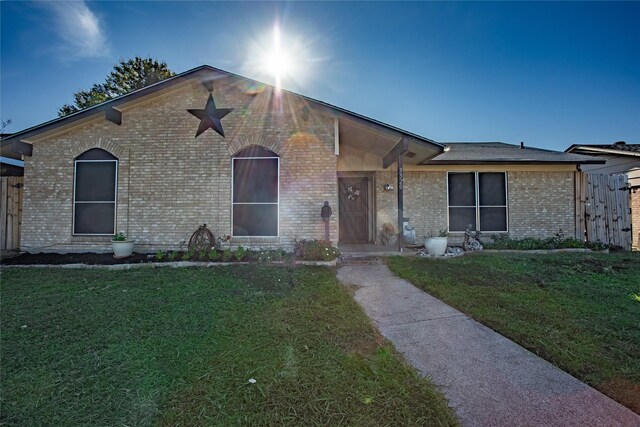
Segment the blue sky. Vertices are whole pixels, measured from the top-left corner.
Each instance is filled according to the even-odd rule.
[[[234,3],[212,2],[87,2],[57,3],[1,2],[0,114],[3,120],[13,119],[6,132],[14,132],[56,117],[59,106],[72,101],[72,93],[102,81],[118,59],[149,55],[167,62],[177,73],[204,64],[270,82],[257,60],[258,47],[271,45],[274,22],[280,23],[282,48],[293,52],[298,68],[283,79],[283,87],[357,112],[439,141],[500,141],[560,150],[577,143],[609,143],[619,140],[640,144],[640,3],[509,3]]]

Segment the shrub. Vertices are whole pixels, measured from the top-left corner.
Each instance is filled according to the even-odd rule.
[[[182,256],[182,260],[187,261],[193,258],[194,252],[193,250],[189,250],[185,252],[184,252]]]
[[[270,249],[266,249],[255,253],[254,255],[254,259],[259,262],[266,262],[281,261],[288,256],[285,250]]]
[[[222,258],[224,262],[227,262],[231,260],[232,254],[231,250],[228,248],[223,251]]]
[[[178,253],[174,251],[174,252],[169,253],[167,256],[168,261],[174,261],[176,258]]]
[[[552,237],[544,239],[538,239],[529,237],[520,239],[511,239],[508,234],[492,235],[491,237],[493,241],[489,243],[483,243],[483,246],[487,249],[529,250],[579,248],[588,248],[594,250],[604,250],[608,246],[600,242],[586,242],[573,238],[565,237],[561,230]]]
[[[165,254],[162,250],[158,250],[155,255],[155,259],[158,261],[162,261],[165,256]]]
[[[220,253],[215,249],[213,249],[209,252],[208,257],[210,261],[217,261],[220,257]]]
[[[242,261],[248,254],[249,251],[241,246],[239,246],[235,252],[235,256],[238,261]]]
[[[296,243],[294,251],[295,255],[304,260],[313,261],[332,261],[340,256],[339,250],[331,245],[330,242],[317,240],[301,240]]]

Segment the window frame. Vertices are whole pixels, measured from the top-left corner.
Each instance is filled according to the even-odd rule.
[[[462,170],[460,171],[447,171],[446,185],[447,203],[447,229],[449,233],[464,233],[462,230],[450,231],[450,207],[459,208],[475,208],[476,213],[475,217],[476,221],[476,231],[483,233],[509,233],[509,200],[508,196],[509,192],[508,187],[508,175],[507,171],[491,170],[484,171],[470,170]],[[449,178],[450,174],[461,174],[464,173],[473,173],[474,175],[475,206],[451,206],[449,202]],[[480,205],[479,182],[479,175],[484,173],[499,173],[504,175],[505,191],[505,205]],[[505,208],[505,218],[506,230],[482,230],[480,220],[480,209],[484,207]]]
[[[244,238],[248,239],[255,238],[280,238],[280,157],[276,155],[268,157],[264,156],[260,157],[250,156],[252,157],[237,157],[236,155],[245,150],[243,149],[231,158],[231,237],[240,239]],[[235,169],[235,160],[272,160],[277,159],[277,202],[234,202],[234,191]],[[250,235],[238,236],[234,235],[234,211],[235,205],[259,205],[276,205],[277,217],[277,231],[276,235],[264,235],[257,236]]]
[[[112,236],[116,234],[117,216],[118,185],[119,159],[105,160],[106,159],[97,160],[83,160],[75,158],[74,161],[73,194],[72,225],[72,236]],[[114,183],[114,201],[76,201],[77,185],[77,164],[81,162],[84,163],[105,163],[110,162],[114,163],[115,168]],[[75,222],[76,204],[79,203],[81,204],[96,203],[114,204],[113,233],[77,233],[75,227]]]

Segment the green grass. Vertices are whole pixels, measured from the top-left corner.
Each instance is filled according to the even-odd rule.
[[[387,263],[396,274],[504,335],[634,410],[640,414],[640,303],[633,298],[633,294],[640,294],[640,253],[602,254],[569,253],[539,254],[517,254],[479,253],[458,258],[437,260],[429,259],[390,258]]]
[[[443,398],[428,381],[419,377],[374,330],[365,316],[329,269],[238,266],[230,268],[144,268],[127,271],[91,270],[3,270],[1,280],[1,357],[0,424],[19,425],[363,425],[456,425],[456,421]]]

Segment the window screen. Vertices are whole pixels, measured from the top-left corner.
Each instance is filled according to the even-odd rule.
[[[115,234],[115,220],[117,173],[117,159],[105,151],[98,149],[93,149],[84,153],[75,160],[74,212],[74,225],[73,234],[108,235]]]
[[[480,206],[493,206],[497,205],[502,206],[506,206],[506,192],[505,173],[478,173],[479,183],[479,190]]]
[[[475,173],[472,172],[466,173],[449,173],[448,178],[449,216],[449,231],[465,231],[471,224],[471,229],[476,230],[476,208]]]
[[[279,159],[275,153],[260,147],[249,147],[236,155],[233,159],[233,211],[232,218],[233,224],[232,231],[234,236],[247,236],[274,237],[278,235],[279,171]]]
[[[448,175],[449,217],[449,231],[465,231],[470,224],[472,230],[489,231],[507,231],[507,213],[506,174],[501,172],[468,172],[460,173],[451,171]]]
[[[449,173],[449,206],[476,206],[475,197],[475,173]]]

